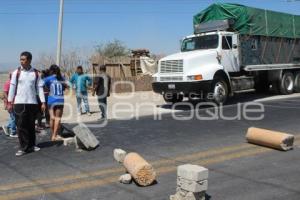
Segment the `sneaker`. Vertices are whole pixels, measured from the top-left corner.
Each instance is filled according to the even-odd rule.
[[[14,138],[18,138],[18,135],[16,134],[10,134],[9,137]]]
[[[9,133],[9,130],[7,126],[3,125],[2,128],[4,132],[5,135],[7,136],[11,135]]]
[[[21,150],[18,150],[15,155],[15,156],[20,157],[18,156],[22,156],[26,154],[26,152]]]
[[[34,153],[35,152],[37,152],[41,150],[39,147],[35,146],[33,148]]]
[[[89,116],[91,116],[91,113],[89,112],[86,114]]]

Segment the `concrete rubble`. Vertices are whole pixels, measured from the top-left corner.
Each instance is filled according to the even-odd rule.
[[[177,183],[176,194],[170,196],[170,200],[205,200],[205,195],[208,188],[208,169],[205,168],[200,166],[188,164],[184,165],[182,165],[177,168]]]
[[[114,149],[113,156],[114,154],[114,158],[117,162],[122,163],[124,162],[125,157],[127,154],[127,152],[121,149]]]
[[[119,178],[119,182],[125,184],[130,184],[132,181],[132,176],[129,174],[123,174],[125,175],[121,175]]]
[[[150,164],[140,155],[134,152],[127,153],[127,152],[121,149],[114,149],[113,154],[114,159],[119,163],[123,165],[126,171],[126,174],[120,176],[119,178],[119,182],[126,184],[130,184],[133,180],[137,185],[142,186],[148,186],[154,183],[156,179],[156,173],[154,169],[151,164]]]
[[[64,146],[69,146],[73,144],[75,144],[75,137],[70,137],[66,138],[63,138],[63,142]]]
[[[252,127],[250,127],[247,132],[246,137],[247,141],[250,143],[267,147],[274,148],[279,150],[286,151],[293,149],[294,137],[294,135],[289,134],[282,132],[275,131],[264,129]]]
[[[155,182],[157,176],[155,171],[152,165],[145,160],[142,156],[137,153],[133,152],[129,153],[128,153],[125,158],[123,164],[128,173],[130,173],[136,183],[140,186],[149,186]]]
[[[83,125],[76,125],[72,130],[76,136],[75,144],[77,148],[82,148],[88,150],[92,150],[98,147],[99,146],[99,142],[98,140],[88,127],[87,127]]]

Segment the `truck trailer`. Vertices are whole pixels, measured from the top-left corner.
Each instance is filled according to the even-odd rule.
[[[212,4],[212,5],[193,17],[194,30],[193,34],[183,38],[181,45],[181,52],[167,56],[159,60],[158,71],[153,77],[152,87],[154,92],[162,94],[166,102],[176,103],[182,101],[185,96],[190,99],[199,98],[214,102],[217,104],[224,104],[228,98],[236,93],[255,91],[260,92],[268,92],[270,90],[279,94],[288,94],[300,92],[300,16],[249,7],[237,4],[221,3]]]

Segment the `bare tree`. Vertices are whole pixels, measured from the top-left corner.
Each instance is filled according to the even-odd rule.
[[[49,68],[49,66],[55,63],[55,56],[50,54],[43,53],[39,55],[37,59],[35,59],[34,66],[35,66],[39,69],[44,69]]]
[[[61,64],[61,70],[68,78],[74,72],[77,66],[82,65],[86,72],[90,70],[90,63],[89,59],[90,55],[86,54],[85,56],[86,51],[79,49],[81,48],[73,48],[69,50],[65,50],[63,54],[62,53]],[[35,62],[35,66],[36,66],[40,69],[44,69],[48,68],[53,64],[55,64],[55,56],[51,54],[48,54],[44,53],[39,55]]]
[[[130,51],[124,43],[119,40],[114,40],[104,44],[100,44],[95,46],[95,53],[92,55],[90,60],[99,64],[104,64],[108,62],[113,63],[120,63],[124,61],[125,59],[127,62],[129,55],[130,57]]]

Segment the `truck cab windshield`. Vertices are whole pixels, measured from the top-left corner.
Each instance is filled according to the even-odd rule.
[[[196,50],[207,49],[214,49],[218,47],[218,35],[204,35],[206,36],[201,36],[184,39],[182,43],[181,51],[184,52]]]

